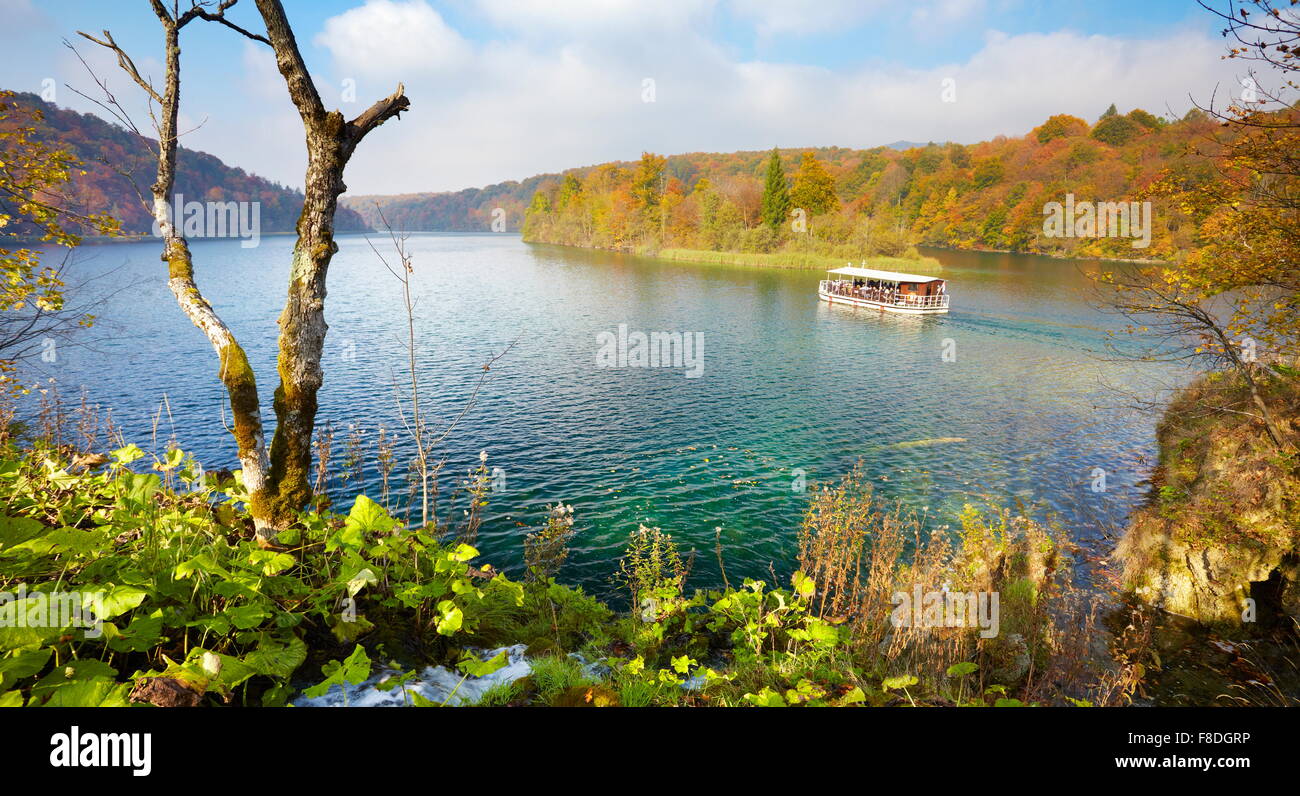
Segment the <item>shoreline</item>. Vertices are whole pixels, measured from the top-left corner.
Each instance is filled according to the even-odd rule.
[[[845,263],[864,262],[888,271],[903,268],[922,268],[941,269],[942,265],[938,258],[923,254],[916,258],[879,255],[849,259],[811,253],[795,252],[776,252],[768,253],[669,248],[653,251],[631,251],[606,247],[585,246],[523,239],[525,244],[554,246],[587,251],[599,251],[678,262],[787,270],[815,271],[838,267]],[[1010,254],[1064,260],[1124,263],[1147,265],[1161,264],[1168,261],[1156,259],[1105,257],[1030,251],[972,248],[923,243],[915,245],[919,248],[958,252]]]
[[[803,252],[773,252],[769,253],[670,248],[653,251],[629,251],[615,248],[586,246],[525,239],[521,242],[591,251],[601,251],[680,262],[760,268],[815,271],[838,266],[843,262],[861,262],[899,266],[908,263],[936,268],[937,258],[922,254],[919,258],[880,255],[848,259]],[[947,251],[1034,256],[1056,259],[1153,265],[1169,262],[1161,259],[1093,256],[1047,252],[967,247],[918,242],[917,247]],[[83,236],[78,245],[105,245],[146,242],[159,239],[149,233],[112,236]],[[477,233],[463,230],[397,230],[399,234],[473,235]],[[259,237],[278,237],[296,235],[296,230],[262,232]],[[377,234],[377,229],[335,231],[340,235]],[[18,237],[15,242],[24,246],[39,245],[47,241]],[[805,261],[792,263],[774,262],[783,258]],[[190,242],[209,240],[205,238],[192,238]],[[505,234],[520,234],[517,229]]]
[[[670,248],[653,251],[628,251],[610,248],[573,245],[523,239],[525,244],[552,246],[584,251],[596,251],[675,262],[698,264],[799,271],[817,271],[840,267],[846,263],[861,262],[887,271],[900,268],[940,270],[943,266],[937,258],[925,256],[917,258],[878,255],[851,259],[801,252],[782,252],[762,253]]]
[[[1166,263],[1169,261],[1152,258],[1128,258],[1078,255],[1074,254],[1062,254],[1046,252],[1024,251],[1008,249],[970,248],[938,244],[921,243],[916,245],[921,248],[936,249],[947,251],[1008,254],[1046,257],[1059,260],[1074,260],[1098,262],[1112,262],[1150,265]]]

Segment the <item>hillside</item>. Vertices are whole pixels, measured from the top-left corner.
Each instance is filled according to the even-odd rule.
[[[1053,116],[1024,137],[1001,137],[971,145],[933,144],[902,150],[886,147],[863,150],[832,148],[778,150],[777,182],[785,185],[781,221],[763,223],[765,190],[772,152],[696,153],[663,157],[647,153],[636,163],[619,162],[569,170],[559,177],[543,181],[530,205],[523,231],[526,240],[629,251],[673,249],[758,252],[797,251],[837,257],[900,256],[916,244],[1043,253],[1066,256],[1161,259],[1191,245],[1190,227],[1176,209],[1145,193],[1169,169],[1184,182],[1210,179],[1210,165],[1194,152],[1216,128],[1196,110],[1179,120],[1160,119],[1138,108],[1122,116],[1113,107],[1094,123],[1066,115]],[[1135,219],[1150,218],[1149,246],[1135,224],[1128,237],[1070,237],[1045,234],[1044,223],[1049,203],[1071,204],[1089,202],[1139,202],[1151,200],[1149,215],[1138,204]],[[793,229],[791,210],[805,208],[805,230]]]
[[[555,173],[532,176],[522,182],[510,181],[481,188],[470,188],[454,192],[422,193],[394,195],[362,195],[341,197],[341,204],[357,213],[372,228],[383,228],[385,219],[395,230],[414,231],[492,231],[493,211],[498,208],[504,210],[505,229],[496,231],[519,231],[527,203],[542,184],[559,178]]]
[[[126,129],[96,116],[59,108],[32,94],[19,92],[14,99],[26,111],[39,111],[42,118],[30,121],[41,141],[68,150],[83,163],[84,174],[74,173],[67,193],[74,207],[111,216],[120,222],[123,233],[149,234],[153,220],[138,196],[148,194],[156,166],[156,140],[140,137]],[[175,189],[187,201],[259,201],[262,233],[293,231],[304,199],[302,193],[228,165],[213,155],[180,147]],[[370,229],[358,214],[341,207],[335,223],[338,231],[358,231]]]
[[[541,185],[558,181],[563,175],[551,173],[532,176],[522,181],[509,181],[480,188],[470,188],[452,192],[429,192],[395,195],[362,195],[341,197],[341,204],[355,211],[373,228],[382,228],[385,218],[394,229],[412,231],[458,231],[469,232],[490,230],[495,208],[504,209],[505,231],[515,232],[521,229],[528,203]],[[884,148],[898,150],[927,146],[923,143],[895,141]],[[588,169],[575,169],[570,171],[584,171]]]

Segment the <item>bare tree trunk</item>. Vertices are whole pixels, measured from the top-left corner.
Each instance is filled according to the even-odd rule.
[[[195,282],[192,258],[187,242],[171,215],[170,207],[175,178],[178,146],[177,125],[180,91],[180,29],[195,17],[213,18],[211,14],[201,9],[174,18],[159,0],[153,0],[152,5],[164,29],[165,41],[165,83],[161,94],[138,71],[130,58],[105,30],[103,41],[84,33],[80,35],[113,51],[121,68],[159,105],[157,177],[151,187],[153,216],[163,240],[163,259],[168,265],[168,285],[183,312],[205,334],[218,356],[220,365],[219,376],[227,391],[233,416],[234,432],[245,485],[254,506],[265,489],[270,468],[265,442],[255,378],[244,351],[228,327],[205,298]],[[253,515],[259,541],[267,538],[270,524],[254,510]]]
[[[280,382],[273,401],[278,423],[271,445],[269,489],[253,510],[268,517],[273,525],[283,525],[310,497],[311,444],[318,394],[323,378],[321,362],[327,326],[324,317],[327,269],[337,246],[334,241],[334,220],[338,196],[346,190],[342,174],[356,146],[371,130],[410,107],[401,87],[350,122],[338,111],[327,111],[311,79],[279,0],[257,0],[278,67],[303,121],[308,152],[304,207],[298,223],[287,301],[279,320],[280,329],[278,367]]]
[[[241,465],[259,543],[267,546],[311,496],[309,476],[317,395],[323,380],[321,360],[327,326],[324,319],[325,282],[329,263],[337,247],[333,238],[338,196],[346,190],[341,175],[356,146],[370,131],[410,106],[402,87],[349,122],[339,112],[326,110],[312,82],[279,0],[256,0],[268,32],[265,37],[240,28],[223,15],[237,0],[223,0],[217,5],[193,3],[187,12],[169,11],[162,0],[150,1],[163,26],[166,40],[166,85],[160,95],[106,31],[103,40],[80,34],[114,52],[122,69],[160,106],[158,176],[152,187],[153,213],[164,242],[164,260],[169,264],[169,286],[182,310],[208,338],[220,358],[220,377],[228,392]],[[278,369],[281,379],[273,400],[278,424],[268,453],[261,419],[256,380],[243,348],[197,287],[188,244],[171,219],[170,204],[176,171],[180,60],[179,33],[194,18],[218,22],[251,39],[271,45],[293,101],[303,119],[308,153],[304,207],[299,221],[286,303],[280,318]]]

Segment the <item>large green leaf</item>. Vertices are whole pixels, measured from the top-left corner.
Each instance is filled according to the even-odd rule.
[[[55,666],[52,670],[33,685],[31,690],[35,704],[42,704],[48,695],[63,689],[71,684],[95,681],[102,681],[111,685],[116,682],[117,670],[103,662],[92,658],[67,661],[64,665]],[[69,692],[66,698],[78,692]]]
[[[378,578],[372,570],[368,567],[362,569],[352,576],[347,581],[347,590],[349,597],[355,597],[365,586],[379,582]]]
[[[231,574],[216,562],[210,553],[202,553],[192,558],[175,566],[173,576],[178,580],[189,578],[193,573],[214,574],[219,574],[229,578]]]
[[[345,527],[372,534],[391,530],[395,521],[390,517],[383,507],[364,495],[358,495],[345,521]]]
[[[483,660],[466,651],[463,658],[457,664],[459,669],[470,677],[483,677],[493,673],[509,664],[507,651],[503,649],[491,659]]]
[[[49,542],[52,550],[83,555],[99,549],[104,546],[108,535],[104,532],[97,530],[82,530],[70,527],[61,527],[46,534],[43,540]]]
[[[58,623],[58,627],[51,626],[49,614],[49,601],[43,597],[29,597],[22,600],[16,600],[0,604],[0,652],[27,647],[39,646],[57,639],[63,632],[65,625]],[[21,614],[23,621],[18,621]]]
[[[85,606],[94,612],[95,617],[102,620],[112,619],[139,606],[149,594],[146,590],[133,586],[115,586],[110,589],[96,593],[85,593],[83,602]]]
[[[129,684],[121,683],[103,677],[95,679],[72,681],[57,687],[52,690],[43,705],[49,707],[128,707]]]
[[[34,675],[40,672],[49,660],[53,652],[51,648],[39,649],[12,653],[7,657],[0,659],[0,690],[10,687],[20,680]]]
[[[258,674],[284,679],[288,679],[306,659],[307,648],[304,642],[295,636],[291,636],[283,640],[264,635],[255,650],[245,656],[245,662],[255,669]]]
[[[113,451],[112,455],[118,465],[124,465],[132,463],[145,455],[144,451],[133,443]]]
[[[120,635],[109,642],[109,646],[114,650],[123,652],[148,650],[165,640],[162,635],[163,611],[158,609],[146,616],[137,615],[126,628],[121,631]]]
[[[342,686],[347,683],[358,684],[365,681],[370,676],[371,662],[361,645],[357,645],[351,655],[343,661],[330,661],[321,669],[326,679],[320,683],[304,690],[305,695],[313,698],[323,696],[335,685]]]
[[[440,615],[437,624],[437,632],[443,635],[450,636],[461,630],[463,623],[463,613],[460,607],[456,606],[452,600],[444,600],[437,605]]]
[[[122,497],[125,504],[136,509],[140,509],[150,504],[154,495],[161,488],[161,481],[158,475],[152,474],[125,473],[117,480],[123,490]]]
[[[221,614],[226,618],[237,628],[241,630],[250,630],[259,626],[272,615],[265,607],[257,605],[244,605],[226,609]]]
[[[0,516],[0,549],[6,549],[23,543],[40,535],[45,527],[38,521],[31,518]]]
[[[264,575],[270,576],[278,574],[294,566],[296,560],[293,556],[286,553],[269,550],[257,550],[250,553],[249,560],[250,564],[261,569]]]

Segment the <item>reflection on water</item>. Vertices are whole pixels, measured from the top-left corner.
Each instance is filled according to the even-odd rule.
[[[522,243],[512,236],[420,234],[410,238],[419,302],[420,375],[433,410],[444,423],[459,414],[489,357],[517,340],[510,354],[495,364],[472,409],[446,442],[446,473],[463,479],[482,449],[504,473],[504,489],[492,495],[479,546],[492,563],[519,571],[523,528],[542,524],[546,502],[572,502],[581,531],[563,577],[604,594],[626,535],[640,523],[658,525],[698,551],[692,583],[715,582],[714,528],[720,528],[730,577],[787,573],[807,495],[794,489],[802,472],[811,484],[838,478],[861,458],[881,494],[925,512],[932,526],[951,525],[964,502],[1015,500],[1058,516],[1080,542],[1099,546],[1106,523],[1119,520],[1139,494],[1153,451],[1153,417],[1127,409],[1125,390],[1148,392],[1179,374],[1100,357],[1110,319],[1088,304],[1087,263],[1013,255],[937,251],[953,300],[947,316],[904,316],[818,302],[818,273],[696,265]],[[209,468],[235,466],[212,349],[181,314],[166,289],[155,243],[92,247],[79,267],[88,273],[118,267],[149,282],[105,310],[97,352],[70,351],[56,367],[65,396],[84,386],[142,445],[149,442],[154,412],[166,394],[174,423],[163,420],[160,442],[171,433]],[[355,423],[373,440],[377,425],[400,429],[393,395],[405,364],[399,287],[359,236],[344,236],[331,269],[322,417],[340,431]],[[293,239],[275,236],[248,250],[230,241],[197,241],[194,249],[200,283],[243,342],[258,373],[269,420],[277,326]],[[700,378],[685,378],[681,368],[597,368],[598,334],[631,329],[703,334],[704,360]],[[365,466],[364,485],[376,497],[378,476],[372,460]],[[1106,471],[1106,492],[1090,489],[1095,467]]]

